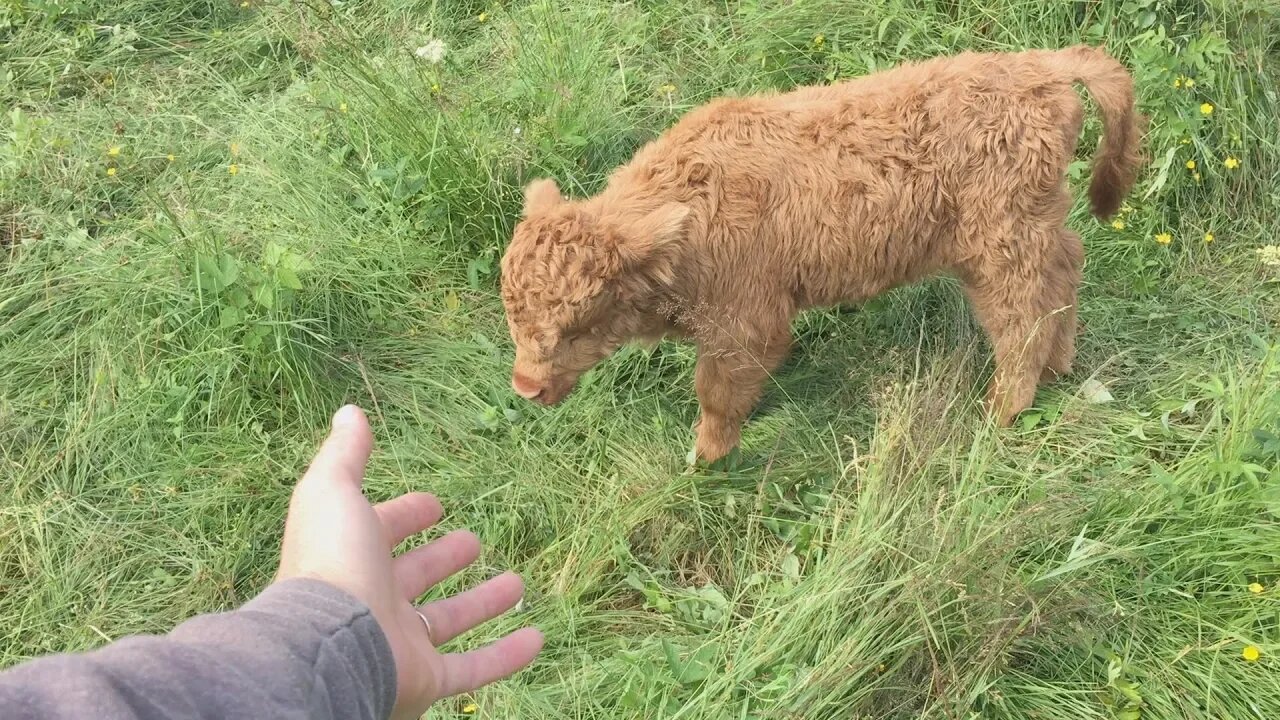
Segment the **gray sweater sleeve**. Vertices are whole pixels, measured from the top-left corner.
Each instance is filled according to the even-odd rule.
[[[38,659],[0,673],[0,716],[6,720],[52,720],[94,718],[126,720],[268,718],[385,720],[390,714],[396,695],[396,673],[390,646],[367,607],[341,590],[317,580],[298,579],[277,583],[236,611],[197,617],[182,624],[166,636],[128,637],[95,652]]]

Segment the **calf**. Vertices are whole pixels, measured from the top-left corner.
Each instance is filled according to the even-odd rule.
[[[1081,238],[1064,225],[1071,202],[1065,178],[1082,125],[1083,110],[1072,84],[1084,83],[1099,106],[1105,128],[1088,189],[1094,216],[1113,215],[1133,183],[1140,164],[1141,117],[1134,112],[1132,81],[1124,67],[1098,49],[1080,46],[1058,51],[967,54],[918,63],[829,86],[804,87],[787,93],[717,100],[691,112],[612,175],[604,191],[589,200],[564,200],[552,179],[537,180],[527,187],[523,215],[502,261],[502,296],[516,352],[511,385],[520,396],[549,405],[569,394],[580,375],[630,340],[682,336],[697,343],[696,390],[701,409],[694,446],[699,457],[715,461],[738,444],[741,425],[756,404],[764,382],[789,352],[791,319],[802,309],[865,300],[891,288],[942,272],[958,276],[995,351],[996,372],[985,403],[1002,426],[1031,404],[1039,381],[1070,372],[1074,351],[1077,293],[1083,261]]]

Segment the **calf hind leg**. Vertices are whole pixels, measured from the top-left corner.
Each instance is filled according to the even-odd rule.
[[[1017,415],[1032,404],[1039,381],[1044,377],[1069,372],[1074,353],[1076,291],[1079,273],[1078,237],[1062,238],[1060,229],[1048,231],[1033,229],[1018,243],[1022,249],[1036,252],[972,273],[965,287],[978,319],[989,337],[995,353],[996,372],[987,396],[987,407],[1000,426],[1009,426]],[[1062,240],[1074,240],[1074,246]]]
[[[1083,247],[1078,234],[1064,228],[1060,232],[1060,244],[1053,262],[1049,266],[1044,289],[1045,299],[1052,315],[1051,344],[1045,368],[1041,375],[1041,381],[1046,382],[1070,374],[1074,360],[1077,329],[1077,316],[1078,294],[1084,257]]]
[[[1005,281],[999,288],[970,289],[969,294],[980,322],[990,339],[995,355],[996,372],[987,394],[986,407],[1001,426],[1009,426],[1017,415],[1032,404],[1039,378],[1046,367],[1051,347],[1050,337],[1055,325],[1050,319],[1030,308],[1007,305],[1004,299],[1012,293],[1026,297],[1029,289]]]

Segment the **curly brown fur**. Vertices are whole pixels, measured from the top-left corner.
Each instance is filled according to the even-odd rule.
[[[1080,238],[1064,225],[1071,201],[1064,178],[1083,122],[1083,108],[1071,85],[1082,81],[1100,106],[1105,130],[1089,194],[1095,215],[1111,215],[1129,190],[1140,166],[1141,118],[1134,112],[1132,83],[1124,67],[1098,49],[1079,47],[1058,51],[968,54],[923,62],[829,86],[803,88],[784,94],[718,100],[693,111],[613,174],[605,190],[590,200],[566,201],[551,180],[536,181],[527,188],[525,212],[502,262],[503,299],[517,350],[512,384],[520,395],[545,403],[557,402],[570,391],[581,374],[629,340],[675,334],[693,338],[700,350],[695,385],[701,408],[695,450],[710,461],[732,450],[768,376],[784,360],[790,345],[790,320],[804,308],[865,300],[894,287],[945,271],[960,278],[995,351],[997,370],[987,401],[998,422],[1006,425],[1032,402],[1039,379],[1070,371],[1074,353],[1076,295],[1084,256]]]

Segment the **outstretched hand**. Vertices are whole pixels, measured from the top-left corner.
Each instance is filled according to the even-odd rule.
[[[414,600],[431,587],[471,564],[479,555],[481,545],[474,534],[461,529],[393,558],[392,551],[399,543],[435,524],[444,512],[436,498],[428,493],[409,493],[372,507],[360,490],[372,445],[372,435],[363,411],[348,405],[334,415],[331,432],[293,493],[286,522],[278,579],[312,577],[339,587],[368,605],[391,646],[397,669],[397,698],[392,718],[418,718],[435,700],[475,689],[516,672],[531,663],[540,650],[544,639],[538,630],[527,626],[485,647],[464,653],[442,654],[435,648],[512,608],[523,595],[523,583],[517,575],[506,572],[460,594],[415,607]]]

